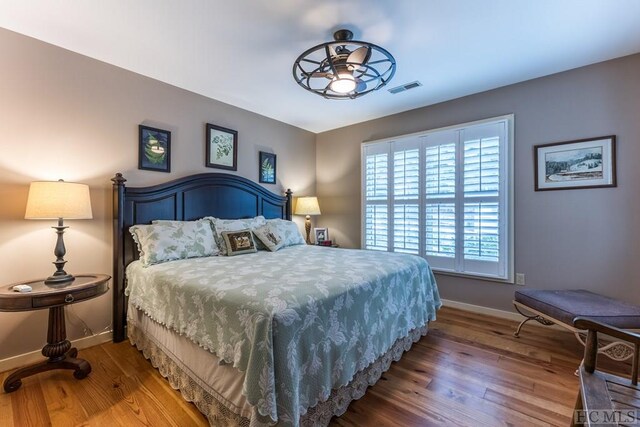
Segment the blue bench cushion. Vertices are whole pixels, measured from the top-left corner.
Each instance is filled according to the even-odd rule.
[[[635,329],[640,328],[640,306],[631,304],[584,290],[546,290],[524,289],[515,292],[515,301],[569,325],[573,325],[573,319],[578,316],[587,317],[622,329]]]

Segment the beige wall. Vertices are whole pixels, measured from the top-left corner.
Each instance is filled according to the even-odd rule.
[[[204,167],[204,129],[207,122],[239,130],[238,174],[257,182],[258,152],[272,150],[277,154],[278,184],[264,186],[277,193],[290,187],[296,195],[312,195],[315,191],[315,135],[299,129],[26,37],[0,29],[0,174],[0,283],[4,284],[47,276],[52,272],[53,250],[55,239],[51,221],[28,221],[23,219],[29,181],[66,179],[90,184],[94,220],[68,221],[69,228],[65,236],[69,272],[111,273],[111,219],[110,178],[117,172],[122,172],[132,186],[150,185],[198,172],[226,172]],[[46,340],[47,310],[27,313],[0,313],[0,359],[40,349]],[[137,170],[137,151],[138,127],[141,123],[169,130],[172,134],[171,174]],[[68,327],[70,339],[82,337],[82,328],[72,313],[83,319],[95,333],[111,328],[111,293],[93,300],[71,306]],[[158,66],[170,59],[158,56]],[[198,64],[183,64],[188,67]]]
[[[525,273],[527,286],[544,289],[586,288],[609,296],[640,303],[640,271],[637,267],[640,248],[640,54],[566,72],[319,134],[316,140],[317,191],[322,212],[319,224],[330,228],[330,235],[345,247],[359,247],[361,235],[360,204],[361,193],[360,148],[362,142],[477,120],[511,113],[515,113],[515,266],[517,272]],[[600,136],[614,134],[618,137],[618,188],[543,192],[534,192],[533,173],[533,145]],[[516,287],[484,281],[437,275],[442,297],[468,303],[508,310]]]

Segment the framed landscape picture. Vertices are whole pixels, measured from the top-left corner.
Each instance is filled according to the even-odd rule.
[[[276,184],[276,154],[270,153],[259,151],[259,183]]]
[[[170,158],[171,132],[143,125],[139,125],[139,163],[138,168],[142,170],[147,170],[165,172],[170,172]]]
[[[613,135],[601,137],[548,144],[534,146],[535,191],[551,190],[576,189],[607,187],[616,187],[616,137]]]
[[[237,171],[238,132],[233,130],[206,123],[206,167],[209,167]]]

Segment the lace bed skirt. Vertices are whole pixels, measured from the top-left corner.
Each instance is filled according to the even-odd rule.
[[[135,345],[169,383],[172,388],[179,390],[186,401],[191,402],[205,415],[212,426],[229,427],[256,427],[266,425],[256,419],[250,420],[235,413],[229,409],[201,386],[198,380],[193,378],[184,370],[157,345],[130,322],[127,328],[130,342]],[[304,427],[327,426],[333,416],[340,416],[345,413],[350,403],[354,400],[360,399],[365,393],[368,387],[376,383],[384,372],[388,370],[392,361],[398,361],[411,346],[427,333],[429,327],[425,326],[411,330],[406,337],[398,339],[390,349],[366,368],[355,374],[353,380],[347,385],[333,391],[327,400],[307,410],[306,414],[301,417],[300,424]]]

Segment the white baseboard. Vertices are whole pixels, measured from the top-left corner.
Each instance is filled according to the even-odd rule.
[[[520,314],[513,312],[496,309],[462,302],[451,300],[445,299],[441,299],[444,306],[469,311],[475,313],[489,315],[510,320],[519,321],[523,320],[523,318]]]
[[[444,306],[469,311],[475,313],[488,315],[514,321],[521,322],[525,318],[517,312],[506,311],[482,306],[480,306],[461,302],[445,299],[441,299]],[[562,330],[567,330],[556,324],[547,326],[534,321],[527,323],[527,326],[531,325],[541,327],[550,327]]]
[[[2,372],[10,370],[33,363],[44,360],[44,355],[43,357],[40,350],[14,356],[0,360],[0,372]],[[80,350],[107,342],[112,339],[112,331],[107,331],[96,335],[85,337],[72,341],[71,340],[72,346]]]

